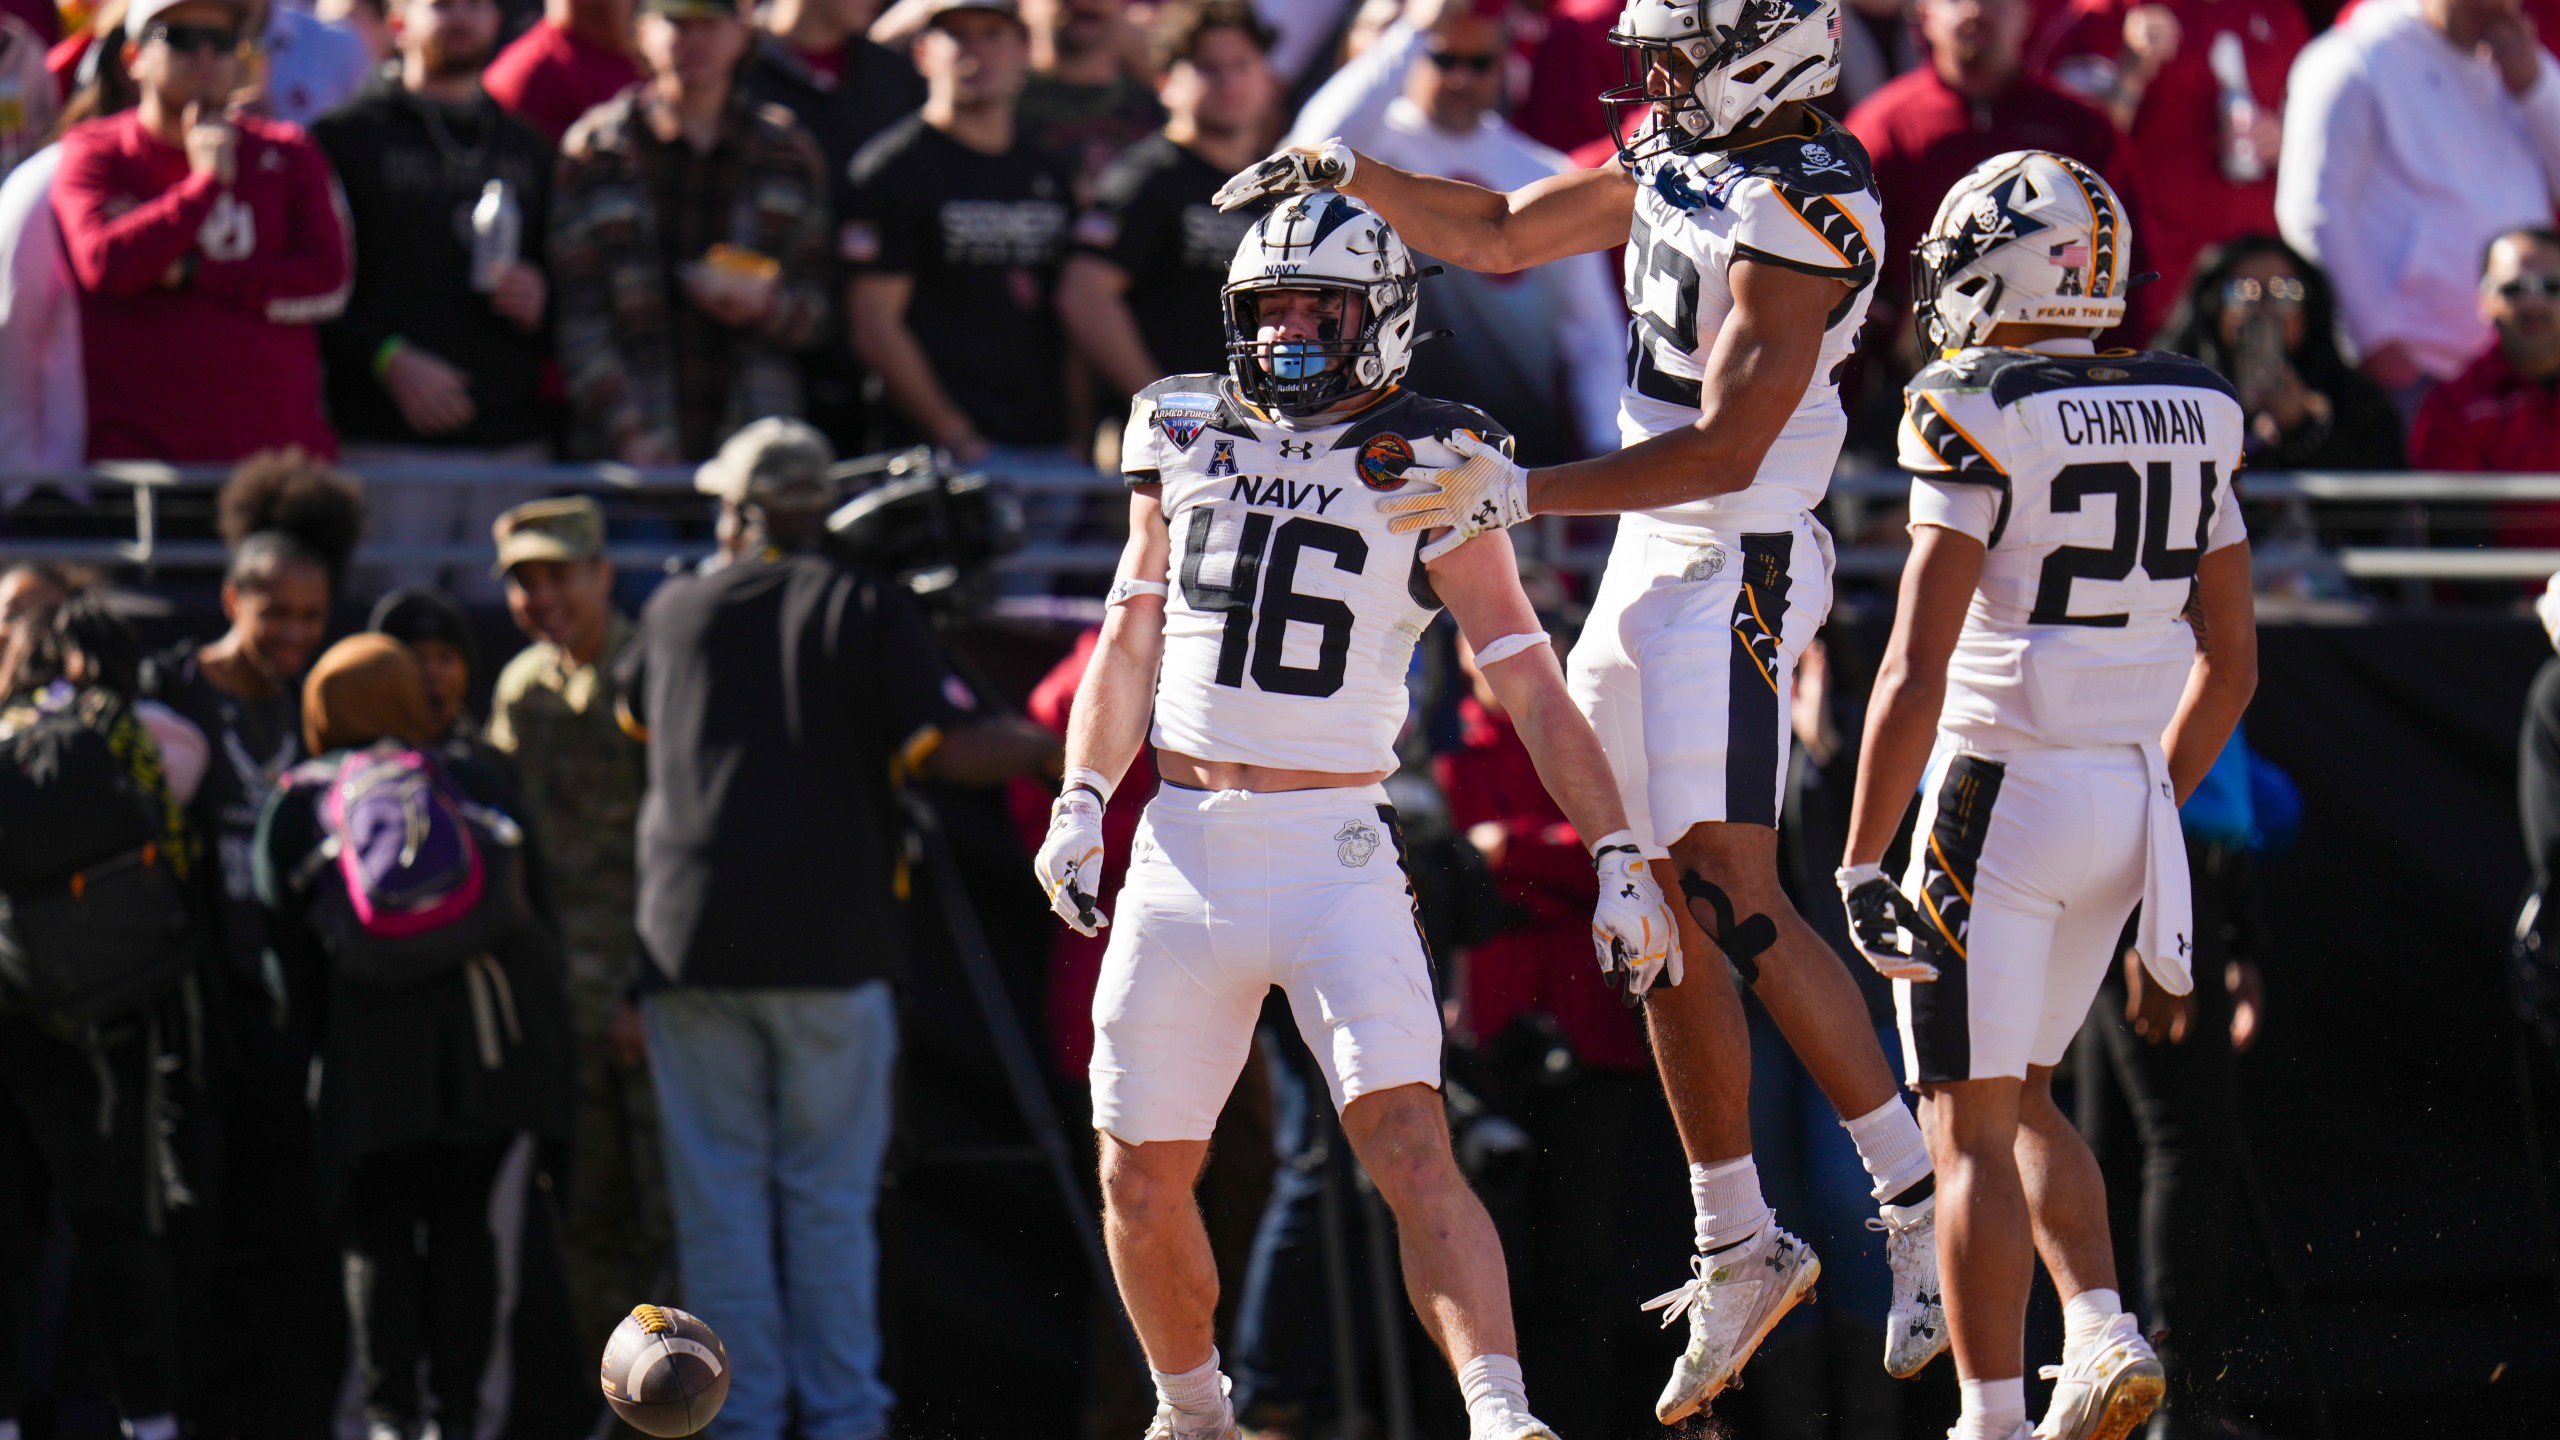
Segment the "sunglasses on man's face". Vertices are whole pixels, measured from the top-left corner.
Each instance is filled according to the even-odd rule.
[[[2520,277],[2503,282],[2493,287],[2494,293],[2503,299],[2512,301],[2532,295],[2548,300],[2560,300],[2560,273]]]
[[[1463,54],[1437,50],[1428,52],[1428,57],[1434,65],[1442,69],[1471,71],[1477,74],[1490,74],[1501,62],[1500,54]]]
[[[2253,278],[2235,278],[2225,283],[2224,300],[2227,307],[2266,305],[2281,309],[2299,309],[2307,299],[2307,289],[2300,279],[2289,277],[2275,277],[2263,281]]]
[[[162,43],[174,52],[226,54],[237,50],[240,44],[240,33],[237,29],[206,25],[174,24],[156,24],[147,31],[146,39]]]

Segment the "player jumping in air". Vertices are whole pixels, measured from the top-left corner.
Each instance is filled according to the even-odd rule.
[[[2162,1367],[2117,1292],[2101,1174],[2090,1150],[2053,1102],[2050,1077],[2088,1012],[2137,900],[2139,958],[2164,991],[2189,992],[2190,888],[2177,810],[2223,749],[2256,684],[2249,549],[2234,493],[2246,422],[2231,385],[2200,362],[2170,354],[2094,351],[2092,336],[2122,320],[2129,234],[2118,199],[2092,170],[2055,154],[2014,151],[1981,164],[1947,195],[1917,253],[1914,308],[1926,352],[1944,356],[1909,383],[1899,458],[1912,473],[1912,551],[1867,725],[1840,885],[1859,947],[1894,984],[1906,1057],[1941,1180],[1939,1245],[1963,1404],[1955,1440],[2025,1440],[2022,1334],[2036,1252],[2065,1300],[2066,1342],[2041,1440],[2124,1440],[2161,1398]],[[1916,787],[1923,799],[1902,889],[1878,868]]]
[[[1593,846],[1602,881],[1592,934],[1604,966],[1637,992],[1680,970],[1673,915],[1644,861],[1598,741],[1574,706],[1501,533],[1465,541],[1396,527],[1385,506],[1422,485],[1411,472],[1456,464],[1460,443],[1502,454],[1508,437],[1478,411],[1397,388],[1414,340],[1417,275],[1407,248],[1375,212],[1321,190],[1281,202],[1241,243],[1224,289],[1229,373],[1167,378],[1135,397],[1122,454],[1132,492],[1129,538],[1099,644],[1073,707],[1064,789],[1035,864],[1057,914],[1084,934],[1097,933],[1103,804],[1142,744],[1152,738],[1163,786],[1147,806],[1095,996],[1091,1077],[1112,1269],[1152,1370],[1160,1407],[1149,1440],[1227,1440],[1235,1426],[1213,1340],[1217,1276],[1193,1192],[1215,1121],[1244,1065],[1267,990],[1281,987],[1331,1091],[1351,1146],[1399,1219],[1403,1268],[1414,1308],[1456,1372],[1475,1440],[1555,1440],[1527,1408],[1499,1238],[1454,1161],[1440,1093],[1442,1029],[1387,791],[1414,644],[1445,603],[1569,818]]]
[[[1401,524],[1450,527],[1459,539],[1544,514],[1624,514],[1592,615],[1571,657],[1570,687],[1615,767],[1639,842],[1683,901],[1683,942],[1692,954],[1719,953],[1754,991],[1846,1123],[1879,1201],[1893,1282],[1883,1363],[1894,1376],[1912,1375],[1947,1345],[1936,1293],[1932,1178],[1927,1150],[1844,963],[1796,914],[1780,886],[1775,855],[1795,663],[1829,611],[1831,539],[1810,511],[1823,498],[1847,427],[1835,384],[1868,307],[1881,240],[1879,199],[1860,143],[1804,102],[1831,89],[1839,71],[1839,0],[1629,0],[1612,37],[1626,56],[1630,83],[1603,96],[1619,118],[1620,164],[1543,179],[1510,194],[1398,170],[1334,142],[1285,150],[1234,178],[1219,196],[1228,206],[1327,185],[1365,201],[1429,255],[1497,273],[1624,244],[1633,355],[1620,409],[1622,449],[1594,459],[1526,472],[1492,446],[1454,438],[1463,462],[1388,503]],[[1696,1219],[1692,1280],[1653,1305],[1689,1322],[1689,1342],[1656,1406],[1666,1424],[1704,1408],[1816,1279],[1812,1250],[1778,1227],[1759,1189],[1748,1116],[1750,1049],[1738,990],[1718,974],[1655,994],[1646,1008],[1658,1065],[1688,1159]]]

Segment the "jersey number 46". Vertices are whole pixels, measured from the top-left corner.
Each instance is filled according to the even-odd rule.
[[[1293,589],[1302,555],[1311,549],[1329,554],[1337,571],[1357,577],[1368,563],[1368,541],[1357,530],[1299,515],[1277,525],[1269,512],[1247,512],[1224,583],[1204,579],[1202,572],[1219,506],[1202,505],[1192,510],[1180,579],[1184,599],[1193,610],[1225,616],[1215,683],[1240,689],[1249,670],[1255,686],[1266,692],[1319,698],[1334,695],[1344,683],[1355,612],[1343,599],[1300,594]],[[1283,650],[1291,621],[1319,627],[1317,664],[1311,668],[1286,665]]]

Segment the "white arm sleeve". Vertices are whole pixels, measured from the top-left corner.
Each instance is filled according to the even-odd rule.
[[[1988,544],[1999,514],[2001,491],[1989,484],[1943,481],[1914,475],[1909,506],[1910,526],[1935,525],[1961,533]]]
[[[1374,145],[1388,108],[1402,92],[1407,73],[1424,48],[1426,36],[1411,24],[1401,19],[1387,29],[1367,51],[1335,72],[1308,100],[1283,141],[1284,146],[1316,144],[1336,136],[1357,150]]]

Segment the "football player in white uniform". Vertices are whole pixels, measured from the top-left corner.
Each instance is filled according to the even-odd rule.
[[[1684,943],[1699,954],[1709,940],[1757,995],[1843,1118],[1870,1177],[1892,1271],[1884,1366],[1907,1377],[1946,1347],[1934,1273],[1933,1184],[1927,1150],[1844,963],[1797,915],[1778,882],[1776,855],[1794,666],[1831,605],[1831,539],[1809,512],[1823,497],[1847,427],[1835,384],[1868,307],[1881,240],[1880,200],[1859,141],[1804,102],[1831,89],[1839,69],[1840,0],[1628,0],[1612,38],[1625,52],[1630,83],[1603,96],[1619,119],[1620,165],[1550,177],[1508,194],[1396,169],[1334,142],[1285,150],[1229,181],[1222,205],[1329,183],[1369,203],[1428,254],[1496,273],[1623,244],[1632,341],[1616,453],[1532,472],[1474,441],[1454,442],[1467,461],[1389,505],[1406,524],[1451,526],[1454,539],[1545,514],[1623,513],[1607,574],[1570,664],[1572,689],[1615,765],[1639,839],[1682,904]],[[1760,1190],[1748,1120],[1749,1048],[1739,993],[1720,973],[1656,997],[1647,1007],[1656,1057],[1689,1162],[1697,1247],[1690,1282],[1655,1303],[1691,1333],[1656,1410],[1666,1424],[1703,1408],[1816,1279],[1812,1250],[1777,1227]]]
[[[1387,791],[1413,647],[1445,602],[1603,875],[1592,935],[1603,965],[1636,992],[1679,970],[1675,920],[1628,826],[1606,756],[1573,702],[1500,533],[1452,546],[1394,526],[1384,504],[1413,486],[1412,471],[1453,465],[1461,439],[1501,450],[1509,438],[1478,411],[1399,389],[1414,338],[1417,275],[1408,249],[1375,213],[1342,195],[1320,191],[1283,202],[1247,234],[1224,286],[1230,373],[1161,380],[1135,399],[1122,454],[1132,491],[1130,534],[1099,647],[1073,708],[1064,789],[1036,863],[1055,910],[1074,928],[1095,934],[1103,804],[1142,743],[1152,739],[1162,783],[1139,832],[1094,1002],[1096,1041],[1090,1072],[1112,1266],[1158,1386],[1157,1440],[1225,1439],[1235,1427],[1213,1341],[1217,1275],[1192,1190],[1270,986],[1280,986],[1327,1081],[1351,1146],[1400,1220],[1403,1270],[1415,1309],[1457,1373],[1474,1440],[1553,1440],[1522,1391],[1501,1243],[1453,1159],[1439,1088],[1442,1029]]]
[[[1948,193],[1917,253],[1913,291],[1923,345],[1942,356],[1909,383],[1899,454],[1912,475],[1912,551],[1869,717],[1840,884],[1859,946],[1894,983],[1906,1059],[1939,1173],[1941,1267],[1964,1406],[1957,1440],[2025,1440],[2022,1323],[2038,1250],[2066,1303],[2067,1343],[2039,1440],[2122,1440],[2159,1402],[2162,1368],[2117,1294],[2102,1180],[2092,1153],[2051,1098],[2050,1076],[2085,1017],[2137,901],[2140,961],[2170,994],[2188,992],[2189,884],[2177,810],[2225,744],[2256,684],[2249,549],[2234,493],[2246,422],[2231,385],[2200,362],[2164,353],[2095,352],[2092,336],[2122,320],[2129,234],[2118,199],[2095,173],[2068,158],[2029,150],[1989,159]],[[1900,889],[1879,868],[1916,787],[1923,794],[1909,871]]]

